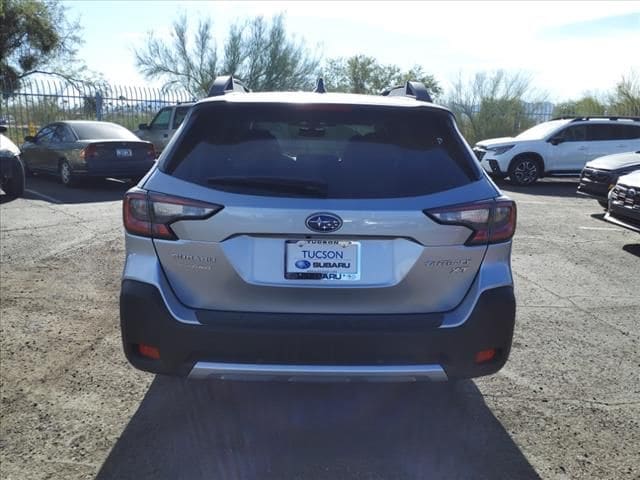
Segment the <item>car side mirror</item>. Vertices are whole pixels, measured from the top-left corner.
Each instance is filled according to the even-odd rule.
[[[560,137],[554,137],[549,140],[549,142],[553,145],[557,145],[564,142],[565,141],[564,138]]]
[[[140,123],[142,124],[139,124],[138,128],[141,130],[147,130],[149,129],[149,125],[145,123]]]
[[[35,137],[33,136],[25,136],[24,138],[25,142],[31,143],[35,143]]]
[[[6,133],[7,129],[7,127],[3,125],[0,125],[0,133]]]

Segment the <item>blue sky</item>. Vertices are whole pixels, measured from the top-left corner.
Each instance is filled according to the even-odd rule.
[[[249,16],[286,13],[287,29],[325,57],[347,56],[359,53],[375,56],[381,61],[407,67],[420,63],[446,87],[459,75],[470,75],[478,71],[500,69],[524,71],[531,75],[537,88],[548,94],[550,100],[574,98],[585,92],[605,93],[624,75],[634,69],[640,73],[640,1],[541,2],[302,2],[122,1],[64,1],[72,15],[81,17],[85,42],[79,53],[90,68],[103,73],[106,78],[116,83],[131,85],[149,84],[136,72],[132,49],[143,43],[148,30],[169,38],[171,21],[184,12],[195,22],[201,15],[213,18],[216,35],[221,43],[231,23]]]

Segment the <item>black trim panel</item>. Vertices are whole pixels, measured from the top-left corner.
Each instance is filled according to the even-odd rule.
[[[157,373],[187,376],[197,361],[245,363],[325,365],[386,365],[441,364],[450,378],[467,378],[491,374],[499,370],[507,360],[511,346],[515,316],[515,299],[512,287],[502,287],[486,291],[480,297],[472,314],[462,326],[449,328],[436,328],[443,319],[438,315],[331,315],[198,311],[197,316],[203,325],[191,325],[178,322],[172,317],[156,286],[132,280],[123,280],[120,300],[120,313],[124,350],[129,361],[137,368]],[[499,349],[498,358],[482,366],[474,363],[474,353],[489,348]],[[157,361],[141,357],[136,350],[140,342],[159,348],[161,360]]]

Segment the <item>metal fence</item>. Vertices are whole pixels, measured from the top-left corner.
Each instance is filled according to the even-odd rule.
[[[76,119],[112,121],[133,130],[141,123],[148,123],[159,109],[167,105],[196,100],[185,92],[165,90],[147,87],[118,86],[105,83],[83,83],[59,81],[48,78],[22,80],[19,87],[0,81],[1,92],[0,105],[0,124],[7,124],[9,137],[17,144],[21,144],[25,135],[35,135],[41,127],[53,121]],[[459,125],[467,140],[472,143],[483,138],[513,135],[535,124],[550,120],[557,112],[565,115],[572,114],[549,102],[523,103],[514,110],[500,104],[478,107],[471,112],[473,119],[458,112]],[[639,109],[613,108],[610,112],[590,112],[594,114],[640,115]]]
[[[140,123],[148,123],[159,109],[165,106],[195,100],[185,92],[169,91],[147,87],[116,86],[105,83],[94,84],[65,82],[48,79],[31,79],[21,82],[19,88],[6,82],[0,83],[2,94],[0,101],[0,124],[5,124],[8,128],[8,136],[16,143],[21,144],[25,135],[34,135],[43,126],[53,121],[68,120],[98,120],[115,122],[135,131]]]

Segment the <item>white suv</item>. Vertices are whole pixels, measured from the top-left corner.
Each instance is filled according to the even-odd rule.
[[[519,185],[530,185],[543,176],[562,175],[579,175],[586,162],[604,155],[640,150],[640,117],[572,117],[555,119],[535,126],[514,137],[508,137],[484,140],[477,143],[474,150],[484,169],[493,176],[502,178],[509,177],[512,183]]]

